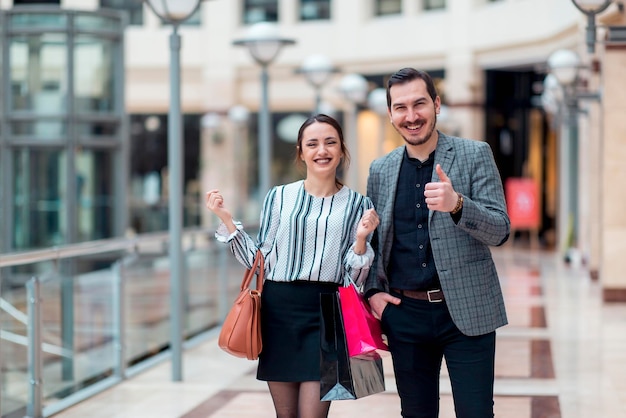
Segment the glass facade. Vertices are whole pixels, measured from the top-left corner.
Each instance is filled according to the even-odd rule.
[[[426,10],[431,10],[444,9],[446,6],[446,1],[444,0],[424,0],[423,3],[423,9]]]
[[[304,21],[311,20],[327,20],[331,18],[331,0],[300,0],[300,20]]]
[[[4,195],[13,197],[0,201],[0,213],[8,226],[4,229],[0,248],[3,252],[53,246],[122,235],[126,222],[125,185],[128,169],[126,123],[123,99],[123,32],[125,21],[121,13],[112,11],[91,12],[62,10],[57,7],[32,6],[28,8],[15,7],[3,12],[2,87],[3,92],[0,145],[0,180]]]
[[[247,24],[251,24],[259,22],[278,22],[278,0],[244,0],[243,7],[243,23]]]
[[[131,25],[135,25],[139,26],[143,25],[143,8],[144,0],[100,0],[100,8],[106,9],[125,10],[128,14],[128,23]]]
[[[402,12],[402,0],[375,0],[375,15],[378,16],[401,14]]]

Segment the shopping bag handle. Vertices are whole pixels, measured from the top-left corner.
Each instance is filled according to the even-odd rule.
[[[250,285],[253,277],[257,271],[257,267],[259,269],[258,271],[256,283],[256,290],[259,294],[262,292],[264,277],[264,258],[259,248],[256,253],[254,261],[252,267],[248,269],[243,279],[241,286],[242,291],[248,288]]]

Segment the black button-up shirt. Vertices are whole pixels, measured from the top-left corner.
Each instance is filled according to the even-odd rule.
[[[439,283],[429,239],[428,226],[428,219],[429,211],[425,202],[424,191],[425,184],[431,181],[435,152],[431,153],[428,159],[422,162],[417,159],[410,158],[405,150],[398,181],[394,209],[394,235],[388,271],[388,275],[391,288],[407,290],[427,290],[439,288]]]

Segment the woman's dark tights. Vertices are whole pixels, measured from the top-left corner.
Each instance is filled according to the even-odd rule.
[[[277,418],[327,418],[331,402],[329,401],[320,401],[320,385],[319,381],[310,381],[306,382],[268,382],[269,389],[271,394],[275,409]]]

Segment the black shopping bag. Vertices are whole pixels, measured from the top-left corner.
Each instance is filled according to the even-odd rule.
[[[320,319],[321,323],[320,336],[320,370],[321,374],[320,387],[320,400],[325,401],[355,399],[385,391],[385,387],[382,360],[380,356],[375,352],[363,357],[349,357],[347,348],[338,292],[320,294]]]

